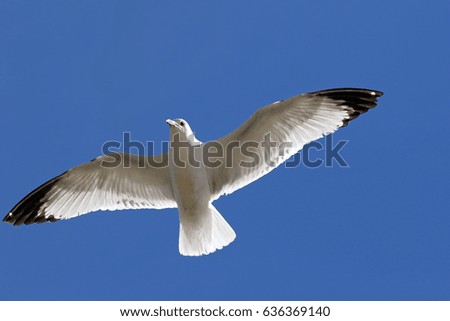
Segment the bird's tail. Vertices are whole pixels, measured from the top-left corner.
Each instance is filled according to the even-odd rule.
[[[214,206],[210,205],[208,212],[201,215],[193,221],[180,217],[179,251],[182,255],[191,256],[196,256],[205,255],[221,249],[231,243],[235,239],[236,235],[234,231]]]

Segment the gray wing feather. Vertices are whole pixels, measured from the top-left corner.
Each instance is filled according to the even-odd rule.
[[[36,223],[66,219],[98,210],[111,210],[152,208],[157,209],[176,207],[176,202],[173,194],[167,162],[167,154],[148,157],[119,153],[113,153],[96,158],[89,162],[73,168],[41,185],[26,196],[6,215],[3,221],[16,225]]]
[[[352,120],[376,106],[377,100],[383,93],[376,90],[348,88],[340,88],[302,94],[286,100],[274,103],[262,108],[253,114],[248,120],[232,133],[217,140],[224,152],[222,156],[212,159],[218,166],[208,167],[208,178],[213,200],[224,194],[229,194],[247,185],[268,173],[301,149],[306,144],[347,125]],[[237,143],[242,147],[245,142],[258,143],[257,147],[249,148],[244,153],[242,148],[231,149],[226,146]],[[270,137],[271,142],[275,143],[275,148],[264,148],[263,143],[266,137]]]

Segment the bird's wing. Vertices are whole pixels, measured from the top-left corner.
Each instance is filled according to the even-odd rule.
[[[99,210],[110,210],[151,208],[158,209],[176,207],[176,202],[172,190],[167,158],[167,154],[147,157],[120,153],[111,153],[97,158],[87,163],[75,167],[41,185],[20,201],[5,217],[3,221],[16,225],[36,223],[71,218],[83,214]]]
[[[340,88],[302,94],[283,101],[273,103],[257,111],[243,124],[233,132],[216,141],[205,143],[215,147],[204,146],[205,150],[211,148],[208,155],[213,155],[208,160],[207,173],[213,200],[224,194],[229,194],[247,185],[268,173],[298,151],[306,144],[347,125],[349,121],[375,107],[378,99],[384,93],[366,89]],[[261,143],[270,138],[273,143]],[[268,145],[275,146],[269,149]]]

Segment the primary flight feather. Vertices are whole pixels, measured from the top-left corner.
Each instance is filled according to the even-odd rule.
[[[2,220],[16,225],[58,221],[100,210],[178,208],[180,221],[179,250],[182,255],[195,256],[211,253],[226,246],[235,239],[235,232],[211,203],[222,195],[232,193],[265,175],[301,149],[306,144],[345,126],[352,120],[376,106],[377,100],[384,93],[374,90],[350,88],[340,88],[302,94],[283,101],[273,103],[257,111],[235,131],[215,141],[203,143],[198,140],[187,122],[183,119],[167,120],[170,130],[170,147],[168,153],[155,156],[147,156],[116,153],[101,156],[89,162],[73,168],[41,185],[26,196]]]

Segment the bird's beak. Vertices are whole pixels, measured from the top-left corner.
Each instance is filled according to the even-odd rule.
[[[176,122],[170,119],[167,119],[166,122],[170,127],[175,127],[179,129],[181,129],[181,126]]]

